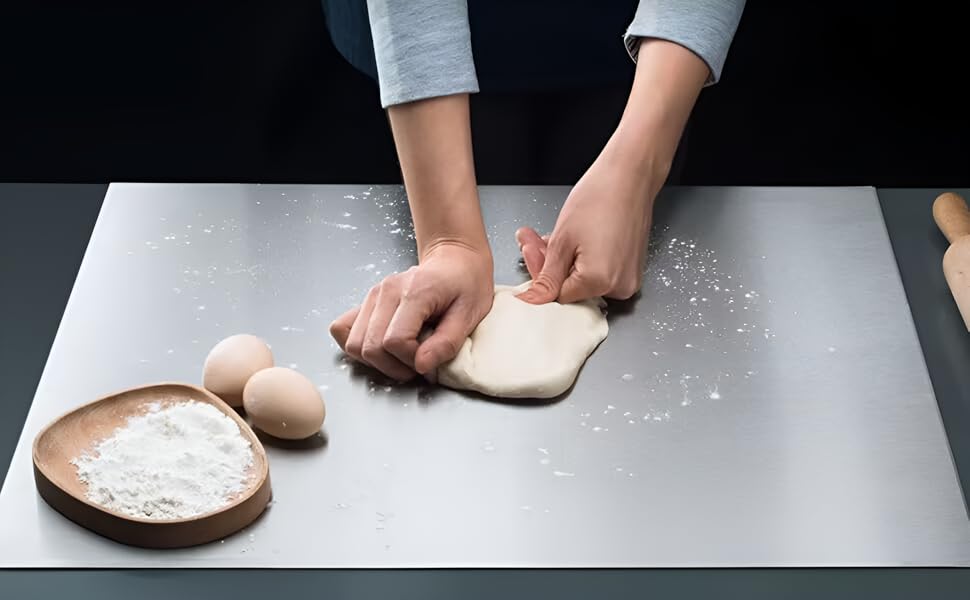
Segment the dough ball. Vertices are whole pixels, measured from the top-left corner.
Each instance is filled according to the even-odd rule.
[[[224,339],[211,350],[206,359],[203,371],[203,387],[215,394],[232,407],[238,407],[242,405],[243,390],[250,377],[256,372],[274,366],[273,355],[264,341],[255,336],[247,334],[239,334]]]
[[[324,402],[318,390],[311,381],[301,374],[290,369],[279,367],[272,367],[258,372],[250,378],[243,391],[243,404],[247,414],[255,427],[273,436],[284,439],[303,439],[318,433],[324,421],[326,412]]]
[[[449,387],[475,391],[491,396],[509,398],[553,398],[567,391],[573,384],[585,360],[608,335],[608,323],[603,311],[606,303],[600,298],[565,305],[555,302],[534,306],[515,297],[529,288],[530,282],[515,287],[497,285],[491,310],[464,343],[455,359],[437,369],[438,383]]]

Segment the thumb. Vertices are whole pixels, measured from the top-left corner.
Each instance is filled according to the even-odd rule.
[[[577,267],[573,269],[569,276],[564,282],[561,288],[558,301],[563,304],[568,304],[581,301],[598,296],[597,289],[602,288],[602,286],[597,287],[594,283],[589,281],[583,277],[581,269]]]
[[[556,238],[552,238],[547,250],[544,263],[540,272],[534,279],[529,289],[518,296],[521,300],[534,304],[542,304],[554,301],[558,298],[562,287],[568,276],[573,263],[574,253],[572,247],[559,242]]]
[[[515,237],[519,245],[522,257],[530,277],[534,278],[538,276],[544,265],[548,242],[546,238],[541,237],[535,230],[529,227],[522,227],[516,231]]]
[[[414,369],[423,376],[432,373],[442,364],[454,358],[477,323],[473,323],[469,312],[453,305],[444,315],[427,338],[421,341],[414,356]]]

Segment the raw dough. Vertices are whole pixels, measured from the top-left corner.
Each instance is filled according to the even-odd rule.
[[[570,388],[586,359],[608,335],[608,323],[603,311],[606,302],[599,298],[566,305],[555,303],[532,305],[514,297],[529,288],[530,281],[518,286],[496,285],[493,308],[464,343],[456,358],[437,369],[438,382],[449,387],[476,391],[490,396],[510,398],[550,398],[558,396]]]

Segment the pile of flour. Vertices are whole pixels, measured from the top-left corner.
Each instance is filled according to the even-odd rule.
[[[227,504],[234,495],[245,488],[253,460],[251,445],[242,435],[236,423],[212,405],[190,401],[162,407],[158,403],[151,405],[147,414],[132,417],[109,437],[98,443],[91,452],[73,459],[80,481],[87,484],[87,498],[94,503],[131,516],[153,519],[173,519],[190,517],[213,511]]]

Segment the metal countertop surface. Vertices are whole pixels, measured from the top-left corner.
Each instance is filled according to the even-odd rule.
[[[196,380],[207,349],[222,336],[248,329],[269,339],[281,365],[293,364],[323,387],[329,410],[326,443],[301,450],[269,448],[277,502],[253,528],[216,546],[171,553],[133,552],[78,530],[34,497],[27,453],[17,452],[0,503],[30,514],[5,533],[24,540],[15,561],[62,565],[165,566],[687,566],[967,564],[967,516],[875,194],[872,189],[711,188],[668,190],[658,213],[652,260],[640,301],[611,306],[611,335],[589,361],[572,393],[548,405],[498,403],[445,390],[392,387],[343,362],[325,334],[328,320],[361,298],[369,285],[414,261],[404,199],[399,189],[358,186],[181,186],[117,185],[110,190],[26,427],[25,441],[50,418],[72,406],[114,389],[160,379]],[[484,188],[482,194],[500,283],[522,281],[511,232],[521,223],[550,228],[566,188]]]

